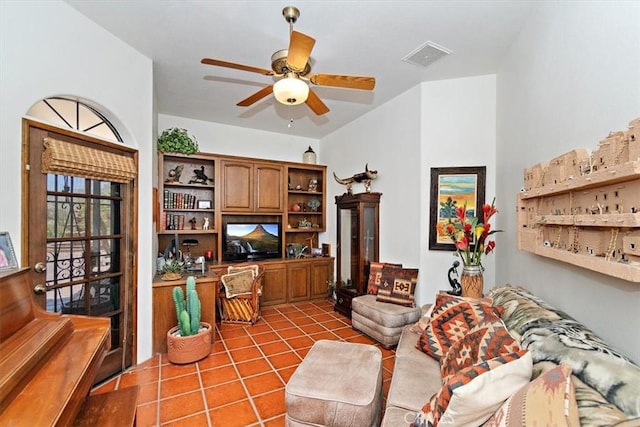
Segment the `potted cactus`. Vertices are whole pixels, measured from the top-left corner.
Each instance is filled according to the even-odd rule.
[[[201,322],[201,304],[197,294],[195,277],[189,276],[186,282],[186,297],[181,286],[177,286],[173,288],[173,297],[178,321],[178,325],[170,329],[167,334],[167,346],[168,360],[173,363],[178,364],[192,363],[202,359],[211,353],[211,334],[212,330],[211,325],[205,322]]]

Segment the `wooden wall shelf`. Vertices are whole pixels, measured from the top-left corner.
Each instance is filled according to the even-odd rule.
[[[584,149],[577,149],[549,161],[532,166],[524,171],[524,188],[517,197],[518,249],[640,284],[640,117],[630,122],[628,130],[612,133],[600,143],[593,154]]]

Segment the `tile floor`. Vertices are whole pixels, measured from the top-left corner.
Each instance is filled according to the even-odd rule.
[[[173,365],[168,362],[165,354],[161,354],[96,387],[92,393],[104,392],[133,385],[140,385],[137,413],[138,426],[216,426],[223,427],[266,426],[284,426],[285,405],[284,400],[284,386],[316,340],[324,339],[363,343],[377,345],[375,341],[352,329],[350,319],[334,312],[330,301],[300,303],[274,308],[263,308],[262,319],[253,326],[230,324],[217,325],[215,340],[210,356],[197,363],[188,365]],[[383,354],[384,397],[388,393],[394,362],[395,351],[384,349],[378,345]]]

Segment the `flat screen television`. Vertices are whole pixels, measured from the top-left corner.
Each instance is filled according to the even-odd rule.
[[[238,262],[282,257],[282,238],[281,225],[277,222],[234,222],[225,224],[223,230],[223,261]]]

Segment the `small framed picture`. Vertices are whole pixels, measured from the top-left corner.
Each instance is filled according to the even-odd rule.
[[[0,232],[0,271],[5,270],[14,269],[18,267],[17,261],[12,244],[10,236],[8,232]]]
[[[212,201],[210,200],[198,200],[197,203],[197,208],[200,209],[211,209],[212,207]]]

